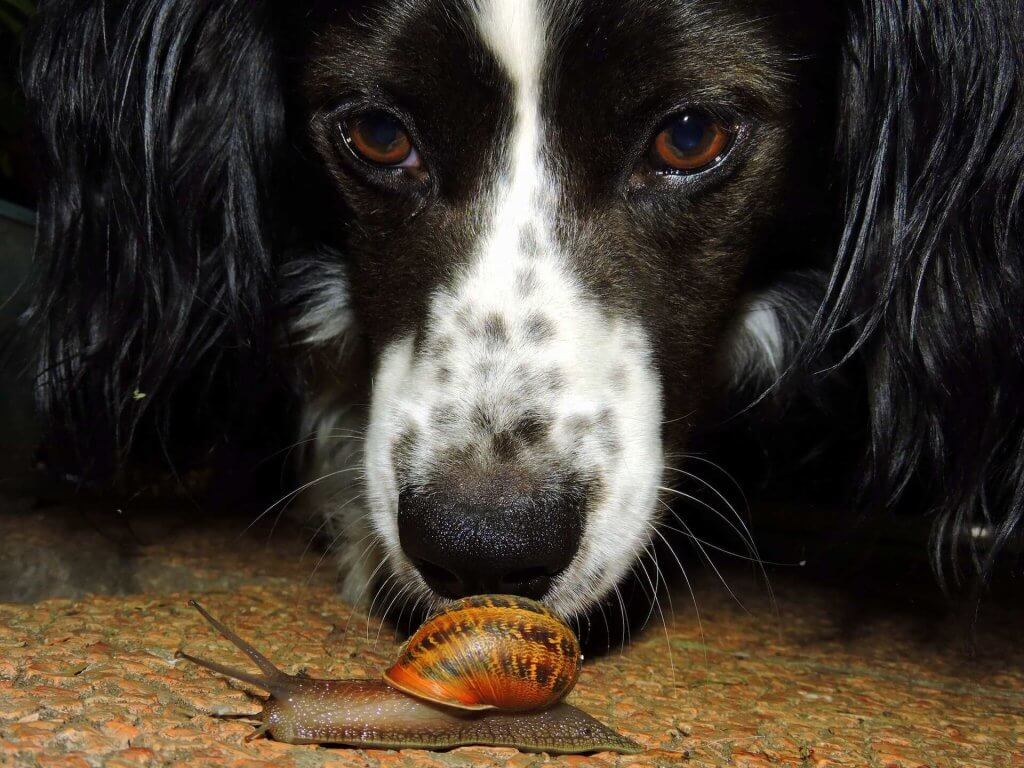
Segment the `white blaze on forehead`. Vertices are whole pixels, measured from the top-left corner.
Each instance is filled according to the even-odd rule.
[[[477,0],[477,23],[480,37],[491,50],[509,78],[513,89],[513,125],[507,146],[499,148],[504,172],[492,194],[489,226],[482,247],[483,263],[477,265],[477,280],[474,289],[487,291],[489,287],[507,290],[515,264],[521,257],[521,233],[524,225],[530,225],[541,249],[550,251],[548,225],[537,209],[542,190],[550,193],[544,196],[552,199],[551,191],[542,189],[546,182],[541,154],[542,140],[540,107],[541,79],[546,51],[547,24],[537,0]]]
[[[541,102],[543,74],[548,53],[549,21],[539,0],[477,0],[473,6],[478,33],[504,71],[511,86],[511,123],[507,132],[494,137],[496,174],[479,202],[485,222],[469,263],[452,286],[435,291],[423,329],[424,345],[419,353],[411,335],[393,342],[380,356],[366,441],[365,470],[372,521],[395,570],[414,581],[417,577],[401,550],[396,523],[399,484],[428,482],[438,457],[482,439],[471,419],[475,409],[485,410],[495,431],[509,429],[529,413],[544,414],[548,442],[542,448],[599,489],[588,506],[586,527],[577,557],[557,580],[546,600],[556,610],[570,615],[607,593],[624,574],[649,540],[662,468],[660,435],[661,389],[646,334],[637,321],[610,316],[573,271],[571,245],[560,243],[554,227],[560,206],[559,176],[545,166],[544,125]],[[417,438],[399,478],[391,450],[400,436],[411,431]],[[561,384],[530,388],[527,382],[552,373]],[[554,466],[531,467],[538,472],[554,471]],[[492,340],[482,331],[491,322]]]
[[[519,94],[528,95],[538,90],[546,48],[547,22],[536,0],[477,0],[477,22],[481,37],[513,80]]]

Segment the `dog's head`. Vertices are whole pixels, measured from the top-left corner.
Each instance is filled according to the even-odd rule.
[[[311,360],[308,423],[316,426],[320,476],[357,476],[334,438],[362,377],[339,370],[341,346],[372,358],[373,390],[365,464],[370,515],[349,514],[343,496],[323,521],[389,583],[426,599],[492,588],[540,595],[565,614],[584,607],[614,585],[656,531],[663,457],[687,448],[712,421],[708,407],[738,374],[793,372],[775,400],[785,433],[802,445],[790,415],[803,396],[830,421],[810,424],[810,444],[835,431],[835,413],[859,411],[848,402],[825,403],[820,379],[799,374],[841,367],[862,389],[869,447],[864,485],[887,505],[923,478],[937,514],[933,552],[937,565],[975,525],[998,525],[989,555],[969,558],[983,575],[1020,528],[1019,398],[1020,362],[1020,246],[1020,3],[1013,0],[904,4],[881,0],[310,0],[135,0],[129,3],[40,3],[27,43],[24,78],[40,166],[37,286],[29,314],[50,464],[89,483],[106,484],[128,466],[246,465],[291,411],[279,403],[281,382],[301,368],[281,347],[282,302],[292,326],[285,350]]]
[[[795,53],[783,19],[765,15],[767,3],[643,2],[548,3],[537,0],[371,2],[333,18],[316,39],[306,77],[313,140],[350,217],[346,239],[352,304],[374,356],[372,397],[365,447],[365,479],[373,527],[393,572],[433,596],[451,597],[480,592],[513,592],[544,599],[557,610],[572,614],[608,593],[652,539],[667,447],[685,440],[689,420],[725,382],[728,351],[764,229],[781,203],[796,107]],[[771,329],[759,329],[771,352]]]

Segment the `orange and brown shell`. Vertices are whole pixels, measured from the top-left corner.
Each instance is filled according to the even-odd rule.
[[[575,685],[581,666],[579,642],[570,628],[542,605],[529,599],[510,596],[476,596],[461,600],[429,620],[410,638],[394,665],[384,672],[384,679],[393,687],[418,698],[462,709],[495,709],[514,711],[543,709],[560,701]]]

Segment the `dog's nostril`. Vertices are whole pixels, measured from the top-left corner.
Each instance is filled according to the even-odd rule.
[[[415,559],[413,563],[426,583],[441,596],[454,599],[476,594],[513,594],[536,599],[542,598],[549,590],[552,582],[557,573],[549,573],[545,568],[529,568],[506,574],[493,575],[469,571],[462,569],[457,573],[422,559]]]
[[[536,599],[544,596],[548,591],[554,578],[562,570],[552,573],[543,567],[536,567],[523,569],[506,574],[499,579],[500,592],[520,595]]]
[[[430,587],[443,596],[450,598],[456,598],[461,596],[461,580],[456,574],[440,566],[423,559],[413,559],[413,564]]]
[[[457,573],[421,558],[415,558],[412,562],[428,585],[439,594],[445,597],[454,599],[473,594],[489,593],[514,594],[537,599],[542,597],[549,589],[553,578],[561,572],[551,573],[544,567],[532,567],[493,576],[465,571]]]

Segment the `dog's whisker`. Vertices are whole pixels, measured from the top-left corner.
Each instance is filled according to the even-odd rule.
[[[342,469],[327,473],[313,480],[307,482],[298,488],[286,494],[268,507],[262,512],[241,531],[239,536],[243,535],[255,525],[266,515],[281,504],[286,502],[298,495],[309,488],[332,477],[360,470],[362,467],[349,467]]]
[[[346,431],[339,428],[322,431],[313,430],[308,436],[275,451],[266,456],[257,462],[255,466],[260,467],[283,454],[287,454],[304,445],[331,440],[366,440],[365,431],[350,430]]]
[[[267,545],[271,542],[282,517],[291,505],[292,501],[299,497],[296,495],[280,506],[267,534],[266,539]]]
[[[674,620],[675,616],[672,595],[671,586],[660,564],[656,542],[652,541],[651,546],[656,568],[658,569],[659,577],[665,585],[665,595],[668,605],[668,615]],[[654,524],[648,522],[649,529],[664,542],[664,537],[660,537],[660,533]]]
[[[388,604],[381,613],[381,618],[375,639],[373,645],[376,648],[379,642],[383,627],[387,620],[393,608],[397,601],[405,596],[411,590],[411,585],[407,582],[403,581],[400,585],[398,590],[391,599]],[[398,626],[396,621],[395,626]]]
[[[362,549],[358,558],[349,566],[350,570],[357,570],[367,558],[371,552],[375,549],[376,541],[375,533],[371,531],[363,536],[356,542],[352,545],[354,549],[358,548],[363,542],[370,541]],[[383,558],[374,569],[374,574],[386,562]],[[364,587],[359,594],[353,604],[358,604],[366,587]],[[338,534],[340,536],[345,534]]]
[[[681,560],[676,553],[672,550],[673,554],[689,593],[694,610],[702,649],[704,657],[705,668],[710,676],[710,665],[709,654],[703,625],[703,621],[699,607],[697,597],[690,578]]]
[[[410,583],[409,588],[395,623],[394,640],[398,642],[402,624],[402,618],[405,614],[406,609],[409,609],[409,622],[414,621],[417,615],[416,611],[422,596],[416,588],[414,584]],[[410,608],[410,601],[413,602]]]
[[[690,538],[693,539],[699,553],[705,561],[711,568],[722,585],[730,596],[745,613],[751,616],[751,613],[740,599],[732,588],[728,583],[721,571],[699,541],[690,533]],[[658,526],[654,526],[654,531],[666,544],[670,546],[668,541],[662,532],[658,530]],[[688,527],[685,522],[679,519],[680,524],[688,531]]]
[[[603,600],[597,602],[597,607],[599,611],[605,627],[606,649],[606,653],[611,651],[611,629],[609,620],[606,612],[606,608]]]
[[[313,543],[318,537],[321,531],[332,522],[332,517],[327,515],[322,515],[323,520],[310,537],[303,551],[300,556],[300,560],[304,559]],[[351,497],[336,510],[332,510],[332,513],[339,512],[358,500],[364,498],[364,493],[360,492]],[[368,511],[353,520],[349,527],[354,527],[370,516]],[[328,546],[325,547],[325,553],[330,552],[336,544],[340,536],[345,534],[343,532],[335,536]],[[369,537],[372,533],[366,535],[358,542],[356,546]]]
[[[383,558],[381,560],[365,581],[361,589],[352,605],[352,611],[351,611],[343,633],[344,638],[348,637],[351,621],[367,590],[374,580],[379,572],[386,564],[387,560]],[[370,612],[366,611],[367,625],[368,627]],[[373,547],[373,542],[365,548],[364,552]]]
[[[629,625],[629,617],[625,601],[618,583],[613,586],[613,591],[616,597],[621,615],[620,644],[620,656],[624,654],[626,645],[631,642],[631,631]]]
[[[684,460],[691,460],[701,462],[710,466],[718,471],[726,477],[739,494],[743,501],[745,511],[748,517],[750,516],[750,503],[742,486],[736,478],[727,470],[723,466],[708,458],[697,454],[689,453],[683,453],[679,456]],[[665,466],[671,471],[680,471],[679,469],[671,466]]]
[[[757,548],[752,531],[743,518],[735,508],[717,488],[704,479],[693,473],[681,471],[685,474],[711,490],[727,505],[747,535],[752,551],[751,555],[758,562],[760,571],[765,583],[773,613],[779,618],[779,610],[774,590],[767,572],[766,564]],[[747,515],[750,516],[749,504],[741,487],[736,483],[746,506]]]
[[[400,578],[396,571],[392,571],[377,590],[376,593],[371,601],[367,612],[368,618],[375,615],[374,610],[377,600],[383,596],[383,601],[387,601],[393,591],[400,582]],[[369,642],[369,619],[365,636],[366,641]],[[385,587],[387,590],[385,594]]]
[[[329,513],[329,508],[332,503],[336,503],[338,498],[358,486],[365,486],[365,473],[359,472],[351,478],[351,482],[346,482],[338,488],[327,495],[322,502],[309,505],[309,509],[303,520],[305,524],[314,518],[319,517],[327,519],[330,525],[333,515]],[[292,516],[294,517],[296,513],[293,511]]]
[[[672,615],[671,594],[669,588],[668,582],[662,570],[658,557],[656,544],[652,538],[648,543],[644,550],[645,553],[649,553],[654,574],[654,583],[653,587],[655,594],[659,598],[658,610],[660,614],[662,610],[660,602],[662,593],[669,604],[669,615]],[[654,530],[650,522],[646,522],[648,530]],[[664,624],[664,614],[662,617]]]
[[[324,550],[314,566],[308,578],[312,580],[320,566],[324,561],[334,550],[337,544],[348,532],[347,528],[344,528],[335,535],[330,543],[325,546]],[[372,542],[364,551],[353,567],[358,566],[362,559],[372,547]],[[355,519],[354,525],[369,517],[369,513],[367,512]],[[372,530],[360,539],[360,543],[373,535]]]
[[[757,565],[764,581],[772,611],[778,617],[779,611],[776,597],[768,573],[765,561],[761,556],[754,540],[752,532],[736,509],[717,488],[696,474],[676,468],[670,468],[696,481],[716,494],[727,506],[741,527],[742,531],[722,512],[703,500],[684,492],[662,486],[658,489],[674,493],[697,503],[710,511],[726,523],[740,538],[745,545],[751,558]],[[683,523],[682,518],[675,514],[676,521]]]
[[[695,473],[679,468],[667,467],[667,469],[677,472],[695,481],[713,493],[726,507],[743,529],[749,541],[753,544],[754,540],[752,533],[743,517],[735,507],[719,489],[709,482]]]
[[[315,541],[317,540],[321,532],[330,522],[330,518],[327,516],[323,516],[323,520],[320,524],[309,537],[305,546],[299,557],[300,562],[303,560]]]
[[[661,421],[660,424],[662,426],[668,426],[679,422],[684,421],[696,414],[696,410],[695,409],[682,416],[671,419]]]
[[[590,611],[585,611],[582,615],[585,621],[586,619],[588,636],[592,635],[592,622],[591,618]]]
[[[760,565],[769,565],[775,567],[803,567],[807,564],[805,560],[789,562],[776,561],[754,558],[714,544],[706,539],[697,536],[690,530],[685,530],[674,526],[663,520],[658,526],[702,545],[705,548],[718,552],[729,557]],[[668,510],[681,525],[680,513],[665,505]]]
[[[777,614],[777,604],[764,559],[760,555],[752,539],[748,539],[729,519],[718,510],[700,499],[684,492],[667,488],[662,489],[695,502],[709,510],[729,525],[745,545],[750,555],[751,560],[756,563],[764,580],[773,612]],[[673,513],[677,521],[683,522],[677,514]]]
[[[761,560],[753,541],[738,527],[732,521],[729,517],[704,500],[687,492],[664,486],[659,486],[658,490],[681,497],[690,501],[709,511],[731,528],[744,545],[751,557],[757,560]]]
[[[373,607],[381,595],[395,576],[396,575],[392,572],[377,586],[372,597],[365,614],[364,638],[365,642],[369,642],[370,628],[372,623],[375,619],[375,615],[373,611]]]
[[[635,561],[635,566],[639,567],[643,573],[646,585],[642,579],[639,582],[645,593],[649,595],[650,604],[646,615],[641,625],[641,629],[645,629],[648,625],[653,617],[657,600],[657,591],[644,562],[644,556],[647,551],[645,547],[641,554]],[[634,573],[639,581],[639,575],[634,569]],[[650,592],[646,592],[649,586]]]
[[[674,663],[674,657],[670,635],[665,614],[662,608],[660,597],[661,591],[660,586],[663,582],[663,577],[653,541],[644,549],[644,554],[650,553],[653,568],[655,572],[655,580],[651,580],[646,568],[640,561],[641,566],[651,585],[652,593],[652,608],[656,609],[662,624],[672,679],[672,686],[674,692],[676,679]],[[665,592],[670,602],[670,614],[672,613],[670,596],[666,587]]]

